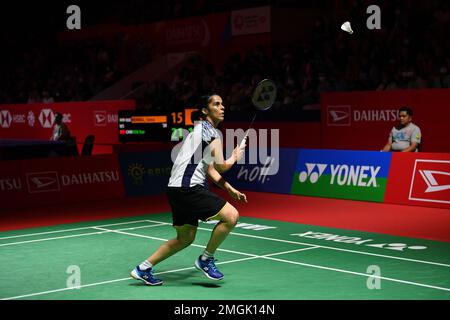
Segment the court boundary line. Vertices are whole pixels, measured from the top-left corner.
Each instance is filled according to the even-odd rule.
[[[49,294],[58,292],[62,292],[72,290],[78,290],[82,288],[91,287],[95,286],[123,281],[128,280],[136,280],[130,276],[123,278],[117,279],[88,284],[77,287],[69,287],[51,290],[34,293],[17,296],[9,297],[0,299],[1,300],[12,300],[41,295]],[[247,254],[252,256],[244,258],[230,260],[216,263],[218,265],[233,263],[261,258],[261,257],[265,256],[269,257],[274,255],[278,255],[295,252],[302,251],[311,250],[316,248],[302,248],[300,249],[292,250],[274,253],[269,254],[261,256],[257,255]],[[158,275],[172,273],[194,269],[196,267],[192,266],[183,268],[164,271],[160,272],[156,272],[155,275]]]
[[[28,237],[47,234],[60,233],[65,232],[82,230],[91,228],[93,226],[89,226],[87,227],[83,227],[68,229],[50,231],[38,233],[25,234],[21,235],[12,236],[4,237],[0,238],[0,240],[10,239],[13,238]],[[145,219],[143,220],[135,220],[128,222],[117,223],[100,225],[98,227],[112,226],[133,223],[146,222],[150,222],[149,220]],[[166,223],[164,222],[159,222],[162,223]]]
[[[374,278],[378,278],[378,279],[418,286],[450,292],[450,288],[441,287],[415,282],[404,280],[386,277],[373,275],[374,274],[367,274],[346,270],[317,265],[298,262],[281,259],[269,258],[266,259],[305,266],[315,268],[339,272],[352,274]],[[152,237],[127,232],[117,231],[112,232],[116,233],[133,236],[137,237],[148,238],[152,239]],[[216,250],[227,252],[244,255],[250,255],[254,256],[253,254],[249,254],[241,252],[229,250],[219,248]],[[205,248],[207,246],[191,244],[193,246]],[[322,248],[320,246],[316,246],[310,249]],[[307,247],[302,249],[308,249]],[[207,229],[205,230],[212,231]],[[101,228],[97,228],[100,230]]]
[[[254,235],[239,233],[231,231],[230,234],[235,235],[279,242],[304,245],[309,246],[319,246],[320,248],[353,253],[372,256],[405,261],[414,262],[445,267],[450,267],[450,264],[436,262],[402,257],[392,256],[374,253],[363,251],[359,251],[329,246],[319,245],[289,240],[266,237]],[[86,233],[82,234],[59,237],[30,240],[12,243],[0,244],[0,247],[12,245],[30,243],[76,237],[87,235],[94,235],[107,233],[105,230],[100,232]],[[149,227],[158,226],[171,226],[172,224],[167,222],[147,219],[142,220],[120,223],[122,224],[144,222],[156,223],[158,225],[143,226],[138,229]],[[105,225],[85,227],[81,229],[94,229]],[[210,231],[213,229],[198,227],[199,230],[205,230]],[[124,229],[117,229],[120,230],[131,230],[131,228],[126,228]],[[60,232],[67,231],[75,229],[65,229]],[[111,225],[119,225],[117,224],[108,224]]]
[[[47,238],[31,240],[7,243],[0,244],[0,247],[4,247],[8,246],[24,244],[40,242],[47,241],[63,239],[73,238],[85,236],[96,235],[108,233],[113,232],[111,231],[105,231],[108,229],[104,229],[104,231],[99,231],[95,232],[85,233],[70,235],[58,237]],[[162,223],[159,224],[155,224],[136,227],[132,227],[121,229],[118,230],[131,230],[147,228],[156,227],[166,225]],[[89,229],[94,229],[97,227],[89,227]]]
[[[216,264],[221,264],[260,258],[292,264],[332,271],[356,275],[366,277],[370,277],[388,281],[411,285],[444,291],[450,291],[450,289],[446,288],[398,279],[367,274],[347,270],[328,267],[281,259],[273,258],[270,256],[285,254],[297,251],[305,251],[311,249],[323,248],[324,247],[319,245],[305,244],[309,247],[264,255],[256,255],[219,248],[218,250],[248,256],[245,258],[218,263]],[[136,234],[115,230],[106,229],[98,227],[93,227],[105,233],[109,232],[142,238],[157,240],[162,241],[167,241],[165,239]],[[0,300],[9,300],[46,294],[76,289],[78,288],[64,288],[53,290],[6,298]],[[96,285],[112,283],[126,280],[130,280],[130,277],[118,279],[80,286],[80,288],[89,287]],[[192,269],[195,267],[186,268],[166,271],[155,274],[161,274]],[[160,224],[155,226],[161,226],[169,224],[159,221]],[[204,248],[206,246],[193,244],[191,245]],[[211,231],[211,229],[201,228],[201,230],[207,231]],[[143,228],[147,226],[140,226],[135,228]],[[154,222],[158,222],[158,221],[151,221]]]
[[[450,267],[450,264],[436,262],[424,260],[420,260],[402,257],[392,256],[374,253],[363,251],[359,251],[329,246],[319,245],[314,244],[282,239],[273,238],[254,235],[249,234],[237,233],[232,231],[230,234],[241,236],[274,241],[287,243],[314,246],[319,246],[320,248],[339,251],[368,255],[386,258],[420,263],[441,266],[446,267]],[[164,223],[167,225],[172,225],[169,223],[160,221],[152,220],[146,220],[149,222],[155,223],[157,222]],[[201,227],[198,227],[199,230],[205,230],[212,231],[212,229],[205,228]]]

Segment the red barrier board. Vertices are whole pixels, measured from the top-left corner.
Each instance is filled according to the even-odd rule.
[[[27,160],[3,161],[0,170],[0,200],[2,209],[13,208],[32,207],[38,205],[59,204],[124,197],[123,179],[120,170],[117,155],[99,155],[97,156],[53,158]]]
[[[122,110],[135,109],[135,100],[121,100],[119,101],[96,101],[43,104],[4,104],[0,105],[0,139],[50,139],[56,111],[63,114],[63,122],[67,124],[72,135],[76,137],[78,143],[83,143],[84,139],[87,135],[93,134],[96,137],[95,144],[111,144],[118,143],[118,110]]]
[[[384,202],[387,203],[424,206],[446,208],[450,209],[450,154],[438,153],[393,153],[388,179]]]
[[[399,107],[410,106],[414,113],[412,122],[419,126],[422,132],[423,142],[421,152],[450,152],[450,127],[448,123],[450,116],[450,89],[425,89],[423,90],[402,90],[363,92],[326,93],[321,95],[322,137],[322,148],[329,149],[372,150],[381,150],[387,142],[390,131],[394,125],[398,124],[397,114]]]

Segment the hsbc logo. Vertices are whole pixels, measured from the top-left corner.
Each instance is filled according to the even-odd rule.
[[[38,118],[40,123],[43,128],[51,128],[54,122],[55,116],[52,110],[53,109],[42,109],[40,113]]]
[[[347,105],[343,105],[341,106],[328,106],[327,109],[327,125],[330,126],[350,126],[351,124],[351,106]]]
[[[411,183],[409,196],[409,200],[450,204],[450,161],[442,160],[423,160],[417,159],[415,163]]]
[[[106,111],[94,111],[94,125],[97,126],[106,126],[107,124],[107,115]]]
[[[26,175],[28,188],[29,193],[33,193],[50,192],[60,191],[60,186],[57,172],[53,171],[48,172],[27,173]]]
[[[9,128],[11,125],[13,119],[11,114],[9,110],[0,110],[0,127],[5,128]]]
[[[27,118],[28,122],[28,124],[30,127],[34,127],[35,121],[35,117],[33,112],[29,110]]]

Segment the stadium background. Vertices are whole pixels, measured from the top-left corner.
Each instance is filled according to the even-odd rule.
[[[267,178],[261,174],[265,164],[236,166],[225,176],[235,187],[249,192],[252,205],[238,207],[242,215],[322,226],[449,242],[450,236],[450,183],[450,109],[448,28],[449,11],[447,1],[380,1],[382,29],[370,31],[366,26],[368,1],[233,1],[175,0],[167,2],[137,1],[80,2],[82,30],[66,30],[67,2],[60,2],[43,7],[37,3],[12,2],[2,10],[0,34],[3,50],[0,62],[0,137],[3,141],[0,174],[1,230],[6,231],[167,211],[164,188],[170,176],[172,142],[119,143],[117,110],[138,110],[151,114],[177,113],[193,107],[199,95],[211,91],[221,94],[228,110],[223,128],[247,128],[253,112],[249,97],[255,84],[267,77],[277,83],[278,95],[274,108],[258,115],[254,129],[278,129],[280,133],[279,174]],[[396,111],[407,104],[415,111],[413,121],[422,129],[424,141],[420,154],[379,153],[385,143],[390,129],[397,122]],[[17,140],[45,140],[50,137],[55,112],[61,112],[76,140],[74,156],[48,157],[46,146],[16,145]],[[95,142],[88,156],[81,156],[87,135],[95,135]],[[353,22],[354,35],[350,35],[339,29],[346,20]],[[440,172],[435,183],[426,176],[427,172]],[[331,169],[341,167],[341,175],[333,177]],[[444,186],[436,192],[428,192],[432,186]],[[318,171],[318,164],[327,165],[323,172]],[[311,179],[311,174],[318,174],[318,181]],[[335,111],[344,116],[336,120]],[[352,177],[348,171],[358,170]]]

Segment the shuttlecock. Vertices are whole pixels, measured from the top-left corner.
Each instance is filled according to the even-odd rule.
[[[343,23],[341,27],[342,30],[348,32],[350,34],[354,33],[353,32],[353,30],[352,30],[350,22],[346,21],[348,22]]]

